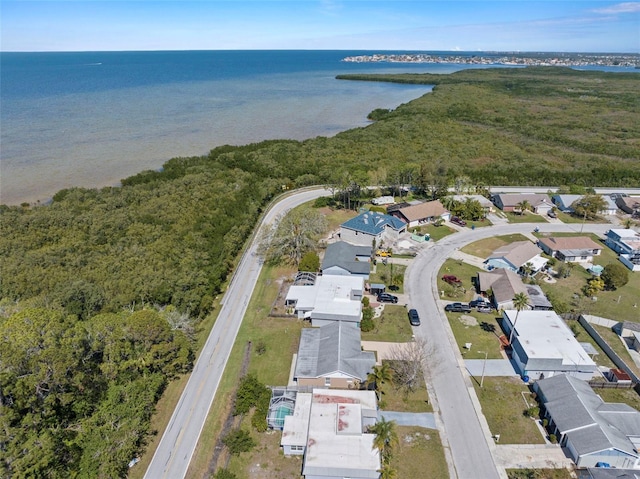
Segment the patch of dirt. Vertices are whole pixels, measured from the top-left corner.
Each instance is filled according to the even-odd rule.
[[[466,326],[478,326],[478,322],[476,318],[472,316],[466,315],[462,315],[459,317],[459,321]]]

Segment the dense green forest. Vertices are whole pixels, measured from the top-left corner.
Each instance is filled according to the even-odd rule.
[[[222,292],[236,258],[264,208],[281,189],[323,184],[348,194],[348,205],[365,191],[360,186],[412,183],[427,196],[437,196],[448,186],[462,182],[476,185],[519,185],[640,186],[640,75],[580,71],[558,68],[513,69],[468,70],[450,75],[414,75],[349,79],[417,82],[436,85],[433,92],[394,110],[374,110],[371,125],[326,138],[321,137],[304,141],[269,141],[240,147],[222,146],[201,157],[171,159],[161,171],[146,171],[122,181],[122,187],[95,190],[76,188],[59,191],[48,206],[0,206],[0,222],[0,472],[3,477],[120,477],[126,474],[127,462],[143,447],[153,407],[168,381],[191,367],[197,322],[211,312],[215,297]]]

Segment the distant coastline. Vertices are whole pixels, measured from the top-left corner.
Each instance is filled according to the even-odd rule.
[[[350,56],[343,58],[342,62],[359,63],[438,63],[477,65],[539,66],[562,66],[569,67],[592,66],[617,67],[629,67],[636,68],[640,67],[640,55],[634,54],[584,54],[580,53],[520,54],[503,53],[481,54],[468,54],[460,55],[448,53],[436,54],[419,53],[411,54],[380,54]]]

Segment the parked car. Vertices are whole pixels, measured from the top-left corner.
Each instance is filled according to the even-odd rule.
[[[458,225],[463,227],[467,225],[466,221],[465,221],[460,218],[456,216],[452,216],[454,217],[451,217],[450,222]]]
[[[443,275],[442,280],[449,284],[456,286],[461,285],[462,281],[454,275]]]
[[[398,297],[390,294],[388,293],[381,293],[381,294],[377,296],[377,298],[378,302],[393,303],[395,303],[394,304],[398,302]]]
[[[445,307],[445,311],[452,312],[457,312],[470,313],[471,311],[471,307],[467,304],[457,302],[455,303],[451,303],[446,305]]]
[[[493,308],[486,303],[484,305],[480,305],[476,307],[477,312],[484,313],[491,313],[493,310]]]
[[[490,303],[483,298],[478,298],[478,299],[470,301],[469,304],[470,308],[482,307],[486,306],[491,307]]]
[[[547,214],[550,218],[557,218],[557,213],[555,211],[551,210],[549,210]]]
[[[410,309],[408,312],[409,321],[412,326],[420,326],[421,323],[420,320],[418,313],[416,309]]]

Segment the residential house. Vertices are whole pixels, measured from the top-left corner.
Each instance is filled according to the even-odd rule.
[[[586,382],[567,374],[562,374],[538,381],[534,386],[542,405],[544,417],[548,420],[550,429],[578,467],[594,467],[599,463],[605,463],[614,468],[640,469],[640,457],[638,453],[640,446],[640,412],[626,404],[604,402]]]
[[[484,210],[486,214],[494,212],[494,204],[490,200],[485,197],[481,195],[454,195],[453,198],[456,202],[465,203],[469,199],[471,199],[479,202],[481,206]]]
[[[300,284],[295,283],[290,287],[285,299],[285,307],[293,309],[294,313],[301,319],[310,319],[312,326],[318,327],[336,321],[346,321],[355,323],[359,326],[362,316],[362,300],[364,292],[364,278],[360,276],[323,275],[316,278],[312,283]]]
[[[532,194],[499,194],[493,195],[492,200],[498,208],[506,212],[519,212],[520,210],[519,204],[524,201],[528,202],[535,213],[545,215],[555,206],[547,195],[534,193]]]
[[[503,268],[509,269],[515,272],[519,272],[528,262],[534,272],[539,271],[546,264],[547,260],[540,255],[541,251],[535,244],[529,241],[517,241],[500,247],[493,252],[484,262],[489,270]]]
[[[392,214],[403,221],[408,224],[409,227],[414,227],[426,224],[431,223],[440,218],[446,221],[450,218],[450,214],[438,199],[433,201],[425,202],[408,206],[392,212]]]
[[[640,471],[636,470],[615,468],[599,467],[588,467],[590,468],[578,469],[576,472],[578,476],[578,479],[640,479]]]
[[[532,284],[525,284],[526,293],[529,298],[529,304],[532,310],[553,310],[553,306],[542,290],[540,286]]]
[[[370,262],[372,254],[372,250],[371,246],[363,246],[353,245],[343,241],[332,243],[327,246],[321,266],[322,275],[350,275],[361,276],[365,279],[369,279],[370,267]]]
[[[640,215],[640,197],[620,196],[616,198],[616,203],[619,208],[623,211],[628,214],[635,215]]]
[[[340,238],[344,241],[357,245],[372,246],[375,240],[375,246],[379,247],[383,242],[388,244],[396,241],[402,233],[406,232],[407,224],[398,218],[390,215],[373,212],[364,212],[342,224],[340,228]]]
[[[520,293],[527,294],[527,289],[523,283],[520,276],[514,272],[508,269],[497,269],[491,272],[478,272],[477,277],[477,283],[479,291],[485,295],[490,297],[492,303],[496,309],[513,309],[513,299],[515,295]],[[492,294],[487,293],[491,290]]]
[[[594,257],[601,254],[602,248],[600,245],[588,237],[581,236],[579,237],[552,237],[542,238],[538,241],[538,245],[543,251],[551,256],[556,258],[561,261],[572,262],[592,262]]]
[[[606,234],[605,244],[619,254],[620,261],[627,267],[633,271],[640,271],[640,234],[631,229],[611,229]]]
[[[330,390],[314,389],[312,393],[298,393],[293,414],[285,417],[281,443],[285,455],[303,455],[302,475],[307,479],[378,479],[380,475],[381,461],[379,450],[373,446],[375,435],[367,432],[367,427],[374,425],[377,420],[377,399],[374,391],[339,390]]]
[[[572,205],[575,201],[580,200],[584,195],[559,194],[552,196],[552,200],[559,210],[569,214],[574,212]],[[618,208],[614,199],[606,195],[601,195],[606,204],[606,208],[600,211],[599,214],[604,215],[614,215],[618,212]]]
[[[298,386],[308,386],[338,388],[344,389],[351,388],[358,388],[360,384],[364,383],[376,362],[375,353],[362,351],[360,328],[353,323],[340,321],[335,321],[319,328],[302,328],[298,351],[295,361],[293,379]]]
[[[381,196],[379,197],[373,198],[371,201],[372,204],[377,205],[387,205],[395,203],[395,200],[393,196]]]
[[[506,335],[510,337],[512,328],[514,332],[512,343],[513,359],[522,376],[526,376],[534,380],[549,378],[558,374],[567,373],[580,379],[589,380],[597,373],[597,366],[577,340],[569,327],[554,311],[526,310],[505,310],[502,316],[501,323]]]

